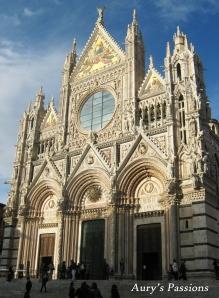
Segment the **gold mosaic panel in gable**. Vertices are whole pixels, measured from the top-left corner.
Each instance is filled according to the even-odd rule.
[[[120,59],[117,54],[114,50],[108,43],[108,42],[101,37],[97,36],[90,49],[77,75],[77,77],[81,78],[88,75],[93,72],[100,70],[109,66],[115,64],[119,63]]]

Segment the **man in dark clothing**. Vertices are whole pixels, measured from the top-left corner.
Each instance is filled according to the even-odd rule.
[[[186,271],[185,261],[182,261],[182,262],[179,269],[179,273],[180,275],[179,274],[180,279],[187,280]]]
[[[10,266],[8,270],[7,282],[8,280],[9,282],[13,279],[14,275],[14,272],[12,266]]]
[[[61,279],[65,279],[66,275],[66,265],[65,261],[63,261],[61,267]]]
[[[26,291],[29,292],[30,292],[32,287],[32,283],[29,276],[27,278],[26,287]]]
[[[44,287],[45,292],[47,292],[46,283],[47,285],[48,279],[48,273],[46,272],[44,272],[42,279],[42,284],[40,292],[42,292],[42,291]]]
[[[32,283],[29,276],[27,278],[26,287],[26,291],[24,295],[24,298],[30,298],[30,292],[32,287]]]

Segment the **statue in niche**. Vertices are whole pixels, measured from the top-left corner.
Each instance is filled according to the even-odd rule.
[[[97,141],[97,133],[94,131],[90,131],[89,134],[89,138],[91,143],[96,143]]]
[[[202,173],[203,169],[203,165],[202,156],[199,154],[197,154],[196,159],[196,169],[197,173]]]
[[[197,123],[195,119],[194,119],[190,122],[190,126],[191,136],[196,137],[197,135]]]
[[[175,161],[176,155],[175,157],[173,153],[172,153],[167,167],[168,171],[168,174],[169,172],[171,178],[173,178],[175,175]]]
[[[203,165],[203,171],[205,174],[208,173],[208,160],[209,162],[208,157],[208,153],[206,153],[203,157],[202,161]]]

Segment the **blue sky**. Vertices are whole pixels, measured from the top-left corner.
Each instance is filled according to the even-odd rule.
[[[43,85],[47,102],[53,95],[58,103],[61,73],[65,57],[71,49],[73,38],[77,39],[79,54],[94,27],[97,16],[96,7],[105,6],[105,26],[123,48],[128,23],[131,21],[132,9],[136,7],[138,19],[145,43],[147,61],[150,54],[154,55],[154,62],[158,70],[162,72],[163,59],[165,54],[165,45],[167,41],[172,42],[172,37],[178,24],[182,31],[188,35],[189,40],[195,45],[195,49],[199,54],[204,64],[205,70],[205,76],[208,95],[212,105],[213,117],[219,118],[219,60],[218,56],[219,50],[219,0],[213,0],[119,0],[104,1],[86,0],[81,1],[69,0],[10,0],[6,1],[0,0],[0,18],[1,22],[0,31],[0,138],[0,201],[5,203],[8,186],[3,181],[10,179],[15,152],[15,147],[18,130],[19,121],[29,102],[33,100],[38,89]]]

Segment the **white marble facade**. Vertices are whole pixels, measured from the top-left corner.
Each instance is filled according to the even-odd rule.
[[[75,40],[71,53],[67,56],[64,64],[60,94],[59,107],[57,111],[53,98],[47,108],[44,104],[44,94],[42,89],[37,93],[35,101],[24,113],[21,123],[17,143],[17,151],[13,169],[12,185],[4,215],[6,225],[1,263],[2,268],[11,264],[18,269],[21,263],[26,268],[30,263],[30,273],[35,276],[39,266],[40,234],[54,235],[53,261],[56,269],[54,276],[57,276],[57,267],[60,262],[80,261],[82,230],[83,222],[101,219],[105,219],[104,246],[104,256],[116,275],[120,274],[119,264],[122,258],[125,263],[125,277],[143,278],[140,268],[144,262],[143,258],[159,251],[159,261],[156,266],[161,266],[161,277],[165,277],[170,263],[176,258],[178,262],[184,258],[190,276],[212,276],[213,269],[212,265],[213,259],[219,257],[218,225],[219,221],[218,187],[219,171],[219,126],[217,121],[211,118],[211,112],[204,85],[202,64],[192,44],[188,42],[186,35],[178,28],[174,36],[173,50],[167,42],[164,63],[164,74],[160,74],[155,67],[151,56],[148,68],[145,72],[145,55],[144,44],[135,12],[125,38],[125,49],[121,48],[104,26],[103,11],[99,9],[99,17],[81,55],[77,56]],[[149,248],[147,240],[142,240],[144,244],[139,248],[137,232],[138,226],[158,225],[161,244],[160,248]]]

